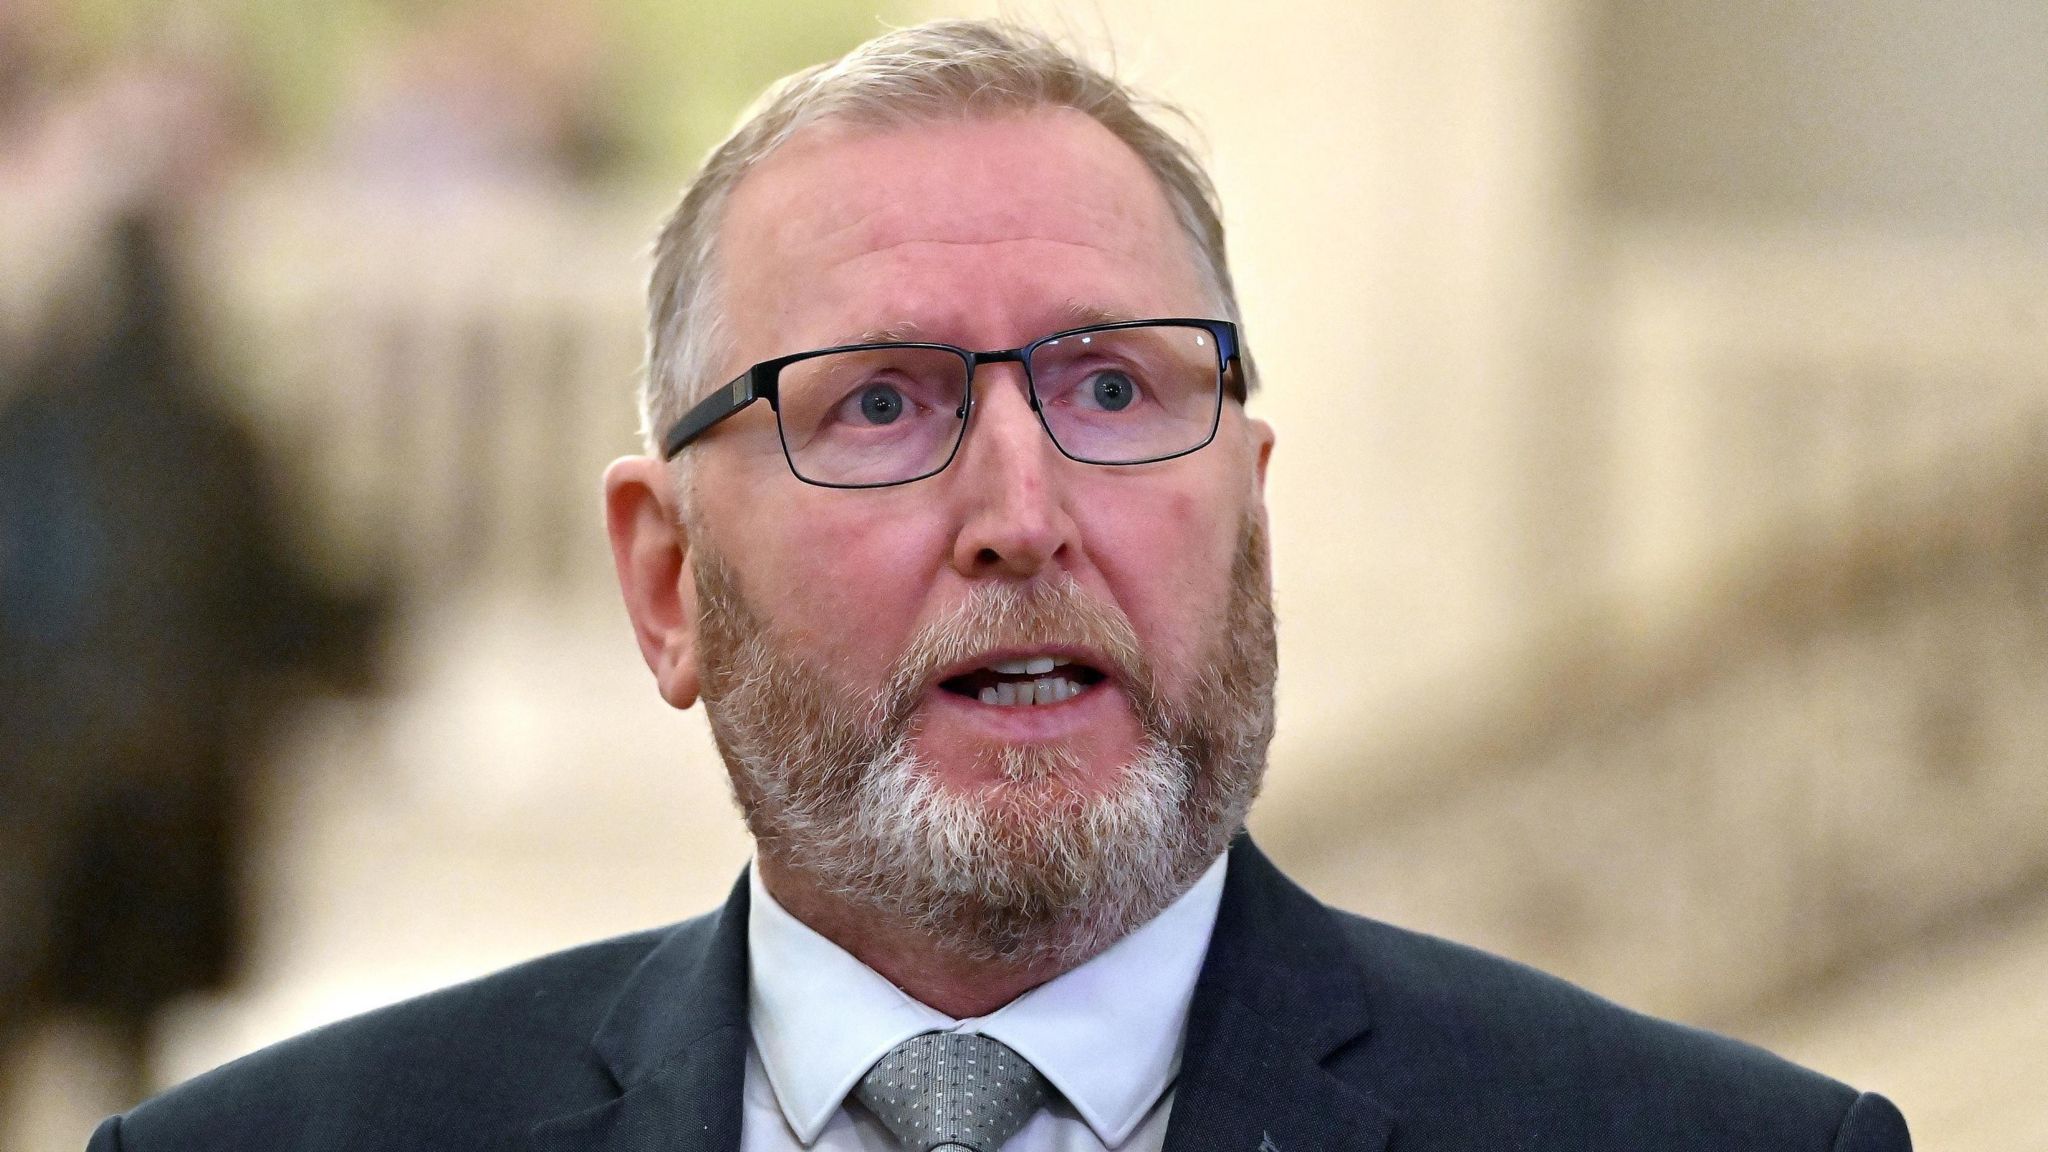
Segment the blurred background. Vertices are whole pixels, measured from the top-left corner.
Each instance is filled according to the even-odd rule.
[[[99,1114],[288,1033],[559,946],[681,918],[718,901],[749,852],[702,719],[661,705],[617,606],[597,508],[602,464],[632,449],[644,250],[681,182],[761,84],[894,25],[938,15],[1009,13],[1054,29],[1191,112],[1223,193],[1249,336],[1269,384],[1253,406],[1280,434],[1271,480],[1282,645],[1281,734],[1254,828],[1275,858],[1332,902],[1527,959],[1631,1005],[1733,1032],[1898,1100],[1927,1149],[2048,1149],[2048,22],[2039,0],[1335,0],[1248,10],[1221,0],[1048,3],[399,0],[4,0],[0,42],[0,1150],[75,1149]]]

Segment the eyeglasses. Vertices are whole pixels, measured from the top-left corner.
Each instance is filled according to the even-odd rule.
[[[1031,407],[1060,453],[1078,462],[1118,466],[1151,463],[1193,453],[1214,439],[1225,391],[1241,402],[1246,394],[1236,326],[1229,321],[1175,318],[1101,324],[1055,333],[1018,348],[978,352],[947,344],[915,342],[861,343],[793,354],[760,362],[698,404],[667,430],[663,443],[666,460],[757,399],[766,399],[776,413],[783,452],[794,475],[808,484],[838,488],[873,488],[912,482],[943,471],[957,454],[973,405],[973,376],[983,363],[1019,363],[1025,370]]]

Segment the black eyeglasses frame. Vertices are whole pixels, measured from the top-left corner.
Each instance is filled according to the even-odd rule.
[[[873,489],[911,483],[943,472],[957,455],[974,404],[973,383],[978,368],[986,363],[1018,363],[1027,373],[1027,399],[1042,427],[1062,455],[1076,462],[1116,467],[1157,463],[1191,454],[1212,443],[1219,425],[1222,402],[1227,395],[1242,404],[1247,398],[1246,375],[1241,357],[1238,329],[1232,321],[1202,318],[1171,317],[1086,325],[1053,333],[1016,348],[980,351],[937,342],[889,341],[849,344],[805,351],[760,361],[697,403],[666,431],[662,443],[664,460],[672,460],[687,446],[758,399],[765,399],[776,412],[778,439],[792,475],[806,484],[835,489]],[[796,466],[780,421],[779,374],[790,365],[827,355],[900,348],[950,352],[960,357],[966,366],[966,386],[957,416],[963,427],[946,459],[927,471],[901,480],[855,484],[826,482],[806,477]],[[1043,345],[1081,335],[1146,327],[1190,327],[1205,330],[1215,343],[1220,384],[1208,432],[1197,444],[1179,451],[1135,461],[1095,461],[1071,454],[1046,422],[1030,373],[1030,356]]]

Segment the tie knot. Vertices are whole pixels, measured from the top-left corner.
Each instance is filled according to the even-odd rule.
[[[864,1076],[854,1093],[906,1149],[921,1152],[956,1146],[979,1152],[996,1152],[1046,1102],[1048,1083],[1026,1060],[1000,1042],[981,1035],[937,1032],[918,1035],[895,1047]]]

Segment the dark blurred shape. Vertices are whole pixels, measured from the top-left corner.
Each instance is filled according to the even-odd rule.
[[[148,1022],[168,1000],[228,983],[243,945],[237,890],[249,788],[264,763],[260,743],[268,720],[316,675],[347,689],[370,683],[380,609],[376,597],[348,599],[323,589],[294,563],[282,535],[279,510],[252,437],[220,401],[189,335],[159,223],[139,209],[114,222],[99,322],[66,316],[35,347],[15,387],[0,389],[0,856],[0,1064],[17,1031],[50,1012],[82,1014],[108,1027],[127,1058],[132,1095],[142,1095]]]

